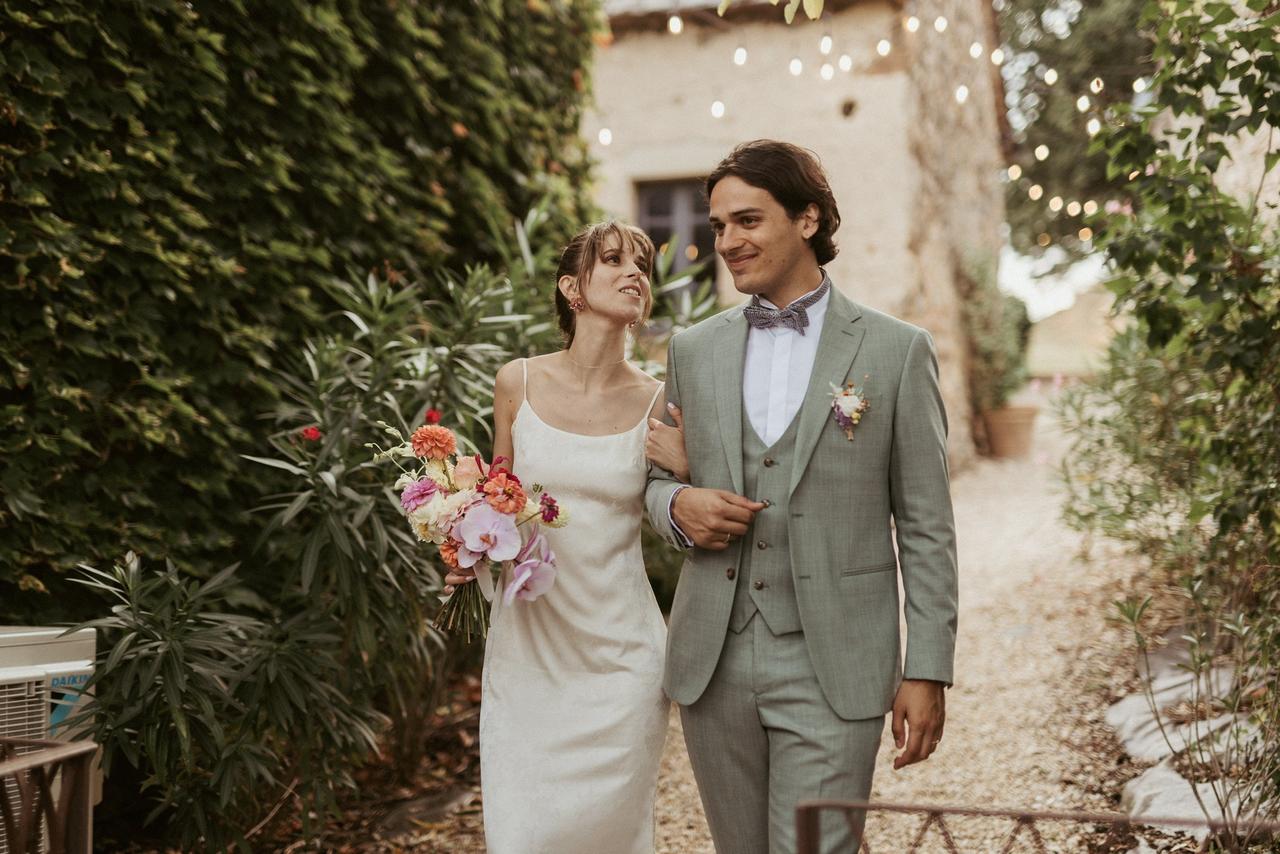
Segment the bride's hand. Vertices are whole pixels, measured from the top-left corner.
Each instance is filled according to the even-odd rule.
[[[476,576],[473,568],[469,569],[454,569],[447,573],[444,580],[446,584],[442,592],[446,595],[451,595],[456,587],[466,583],[475,581]]]
[[[689,466],[685,447],[682,412],[678,406],[668,403],[668,409],[676,426],[670,426],[654,418],[649,418],[645,449],[646,456],[650,462],[672,473],[681,482],[688,483],[690,478]]]

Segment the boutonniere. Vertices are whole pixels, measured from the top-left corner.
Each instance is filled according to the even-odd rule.
[[[862,387],[849,382],[843,388],[831,383],[832,390],[831,395],[833,399],[832,408],[834,421],[842,430],[850,442],[854,439],[854,427],[861,421],[862,416],[869,408],[869,403]],[[865,374],[864,380],[870,376]]]

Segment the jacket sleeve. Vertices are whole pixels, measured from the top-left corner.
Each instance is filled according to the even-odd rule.
[[[678,481],[672,473],[650,463],[648,469],[648,477],[645,499],[650,521],[654,530],[667,542],[677,549],[688,549],[692,545],[674,523],[670,513],[671,505],[676,492],[687,485]],[[667,376],[665,392],[666,401],[680,407],[675,352],[675,336],[669,344],[667,358]],[[674,421],[668,411],[663,413],[664,422],[674,427]]]
[[[954,518],[950,493],[946,443],[947,420],[938,382],[937,358],[931,337],[921,329],[910,343],[897,394],[889,471],[891,506],[895,524],[904,594],[907,630],[904,678],[940,681],[949,685],[953,682],[953,665],[958,613],[958,574]]]

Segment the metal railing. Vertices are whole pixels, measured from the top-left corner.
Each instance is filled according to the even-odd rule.
[[[4,831],[0,843],[0,850],[12,854],[87,854],[91,851],[92,829],[92,765],[97,745],[90,741],[62,742],[0,737],[0,828]]]
[[[973,854],[1011,854],[1016,851],[1030,850],[1042,854],[1048,853],[1039,825],[1043,823],[1061,823],[1110,827],[1102,845],[1120,843],[1124,834],[1150,826],[1175,830],[1210,830],[1199,850],[1206,852],[1214,831],[1268,833],[1272,839],[1280,838],[1280,822],[1248,821],[1227,822],[1201,819],[1145,817],[1111,813],[1023,811],[924,805],[815,800],[800,803],[796,808],[797,854],[819,854],[821,850],[821,816],[823,811],[838,811],[842,813],[853,837],[857,839],[866,813],[883,812],[921,815],[921,820],[905,852],[945,851],[949,854],[964,854],[947,823],[947,817],[977,817],[1009,822],[1013,824],[998,850],[987,845]],[[875,854],[864,833],[858,848],[859,854]],[[927,842],[942,842],[941,847],[921,848]]]

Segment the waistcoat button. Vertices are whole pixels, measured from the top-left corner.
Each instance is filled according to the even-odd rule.
[[[771,467],[775,465],[777,461],[770,457],[765,457],[763,460],[763,464],[767,467]]]
[[[756,543],[758,549],[763,550],[768,547],[767,541],[761,540]]]
[[[758,580],[753,582],[753,586],[755,590],[760,590],[764,589],[765,585],[764,581]]]
[[[771,500],[767,499],[762,499],[760,502],[764,504],[765,508],[771,507],[773,505],[772,504]]]
[[[732,580],[736,577],[736,571],[734,567],[730,567],[726,569],[725,574],[727,579]]]

